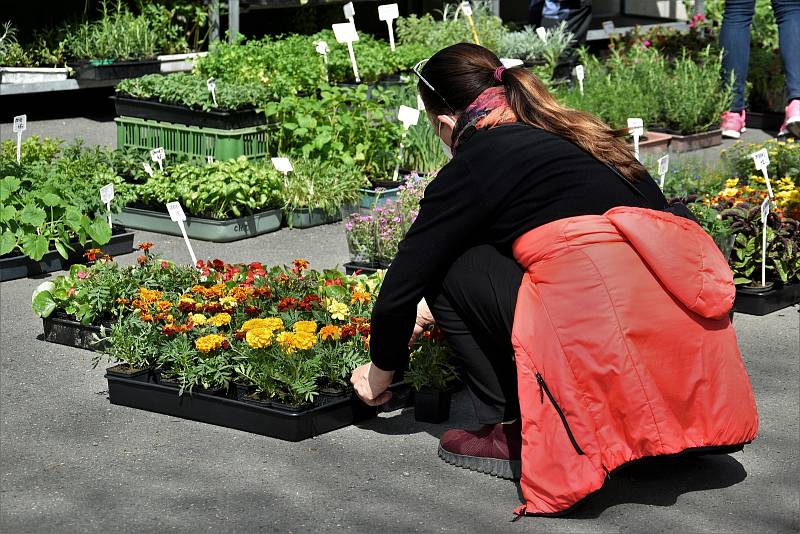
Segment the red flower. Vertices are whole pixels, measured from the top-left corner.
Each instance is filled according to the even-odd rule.
[[[325,281],[325,286],[342,286],[342,280],[338,278],[333,278],[335,279],[329,279]]]
[[[346,339],[351,338],[356,335],[357,329],[355,325],[351,324],[347,324],[342,327],[341,338]]]
[[[304,297],[300,303],[299,307],[301,311],[311,311],[315,306],[321,302],[319,295],[311,294]]]
[[[248,315],[258,315],[260,312],[259,308],[255,306],[245,306],[245,313]]]
[[[259,288],[255,288],[254,292],[254,296],[255,295],[262,298],[270,298],[272,294],[271,295],[271,290],[269,286],[264,286]]]
[[[238,331],[233,334],[233,335],[235,339],[240,340],[246,339],[245,338],[246,334],[246,332],[242,332]]]
[[[292,271],[299,275],[303,270],[308,269],[309,265],[308,261],[304,259],[295,259],[292,263],[293,267]]]
[[[150,250],[152,248],[153,244],[154,243],[148,242],[141,242],[143,243],[139,243],[137,248],[142,251],[146,252]]]
[[[145,265],[147,262],[147,256],[143,255],[141,255],[137,257],[137,261],[139,264],[140,265]]]
[[[369,324],[363,324],[358,327],[358,331],[361,335],[365,337],[370,335],[371,329],[371,325]]]
[[[263,270],[264,268],[261,262],[252,262],[248,265],[251,270],[257,271],[255,270]]]
[[[225,265],[225,264],[222,260],[218,259],[214,259],[211,263],[212,264],[214,269],[218,271],[222,271],[224,269]]]
[[[284,297],[278,304],[276,309],[280,312],[296,309],[299,303],[297,299],[293,297]]]
[[[83,256],[86,257],[89,262],[93,262],[96,261],[98,255],[102,254],[102,250],[98,248],[91,248],[93,249],[89,249],[84,252]]]
[[[179,332],[179,328],[174,324],[170,323],[165,325],[162,329],[162,333],[168,336],[173,335]]]
[[[77,273],[77,277],[82,280],[86,279],[89,275],[90,274],[86,271],[80,271]]]
[[[205,262],[202,260],[197,260],[196,264],[196,268],[201,269],[203,269],[205,266]]]

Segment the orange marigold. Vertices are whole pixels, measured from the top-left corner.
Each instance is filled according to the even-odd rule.
[[[335,325],[326,325],[320,329],[319,334],[320,339],[324,341],[331,340],[335,341],[340,339],[342,332],[341,328]]]

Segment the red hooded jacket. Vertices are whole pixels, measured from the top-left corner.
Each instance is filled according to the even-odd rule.
[[[563,512],[589,494],[601,488],[609,472],[637,458],[678,453],[690,448],[742,444],[754,440],[758,424],[755,400],[728,315],[735,295],[731,271],[713,240],[694,222],[663,212],[621,206],[601,216],[582,216],[556,221],[533,230],[517,239],[513,247],[514,256],[527,272],[520,287],[512,335],[516,356],[523,433],[521,486],[526,503],[517,510],[517,514],[549,514]]]

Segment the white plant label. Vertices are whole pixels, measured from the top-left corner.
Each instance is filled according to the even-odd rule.
[[[214,107],[218,107],[216,96],[216,83],[214,78],[210,77],[207,81],[207,89],[211,94]]]
[[[112,226],[111,213],[111,202],[114,197],[114,183],[110,183],[100,188],[100,193],[101,201],[105,204],[107,209],[108,223],[110,227]]]
[[[151,166],[148,162],[143,162],[143,166],[144,170],[150,177],[154,177],[154,172]]]
[[[537,27],[535,31],[539,38],[543,41],[547,41],[547,31],[542,27]]]
[[[664,188],[665,180],[666,175],[669,169],[669,155],[665,155],[658,159],[658,172],[660,179],[660,186],[662,190]]]
[[[420,95],[418,93],[417,98],[417,109],[420,111],[425,111],[425,105]]]
[[[514,67],[521,66],[525,63],[522,60],[514,58],[499,58],[502,64],[507,70]]]
[[[343,10],[345,18],[349,20],[354,25],[354,17],[355,11],[354,6],[352,2],[348,2],[343,6]]]
[[[471,5],[468,1],[462,2],[461,9],[465,16],[470,17],[473,15],[473,11]]]
[[[388,27],[390,43],[390,47],[392,51],[396,50],[393,25],[393,21],[399,17],[399,11],[398,4],[394,3],[395,4],[389,4],[378,6],[378,14],[379,20],[386,22]]]
[[[197,265],[197,261],[196,256],[190,241],[186,232],[185,226],[186,216],[180,203],[181,202],[174,201],[166,204],[171,220],[177,223],[183,237],[186,246],[191,258],[193,267]]]
[[[417,124],[419,120],[420,114],[420,110],[407,106],[401,104],[398,114],[398,118],[403,124],[404,129],[407,130],[412,126]]]
[[[285,157],[272,157],[271,161],[275,169],[285,174],[285,175],[293,171],[293,167],[289,159]]]
[[[207,155],[207,163],[210,164],[214,163],[214,159],[213,155]]]
[[[760,207],[760,211],[762,224],[762,253],[761,278],[762,286],[766,286],[766,259],[767,237],[767,223],[770,210],[770,198],[766,198],[762,203]]]
[[[602,23],[602,27],[606,34],[606,36],[610,36],[611,34],[615,29],[615,25],[613,21],[605,21]]]
[[[151,150],[150,153],[151,159],[159,165],[159,169],[163,172],[163,163],[165,159],[165,152],[163,147],[159,147]]]
[[[17,134],[16,157],[18,165],[21,163],[21,152],[22,134],[27,128],[27,114],[22,114],[24,115],[15,116],[13,122],[13,132]]]
[[[353,23],[351,22],[347,23],[332,24],[332,26],[337,42],[347,44],[349,54],[356,83],[360,83],[361,79],[358,70],[357,63],[352,43],[359,40],[357,32]]]
[[[329,49],[327,42],[323,40],[314,42],[316,52],[323,56],[324,62],[327,66],[328,60],[327,56]]]
[[[579,88],[581,96],[585,95],[584,94],[584,85],[585,71],[583,65],[577,65],[575,68],[575,75],[577,79],[579,84]]]
[[[760,150],[751,154],[751,158],[753,159],[756,169],[761,171],[764,177],[768,192],[769,199],[773,199],[774,195],[768,173],[768,167],[770,163],[768,152],[766,148]]]
[[[643,121],[641,118],[628,118],[627,123],[629,131],[633,137],[634,141],[634,154],[637,160],[640,161],[639,141],[641,136],[643,136],[644,132]]]

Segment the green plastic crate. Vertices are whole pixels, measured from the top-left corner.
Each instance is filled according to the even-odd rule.
[[[130,147],[141,149],[152,149],[162,146],[167,154],[183,155],[191,159],[206,162],[210,156],[217,160],[229,160],[244,156],[253,159],[266,158],[269,154],[269,126],[259,126],[230,130],[225,130],[190,126],[165,122],[128,117],[117,117],[117,148]]]

